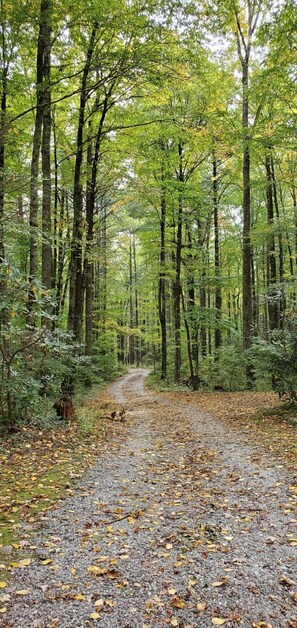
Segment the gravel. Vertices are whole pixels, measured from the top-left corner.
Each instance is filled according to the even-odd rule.
[[[150,394],[144,389],[145,369],[134,369],[111,386],[114,399],[126,409],[127,424],[100,448],[97,464],[90,469],[76,489],[73,496],[62,501],[44,517],[41,528],[30,541],[31,565],[12,569],[12,578],[5,592],[7,612],[0,618],[0,624],[7,627],[62,628],[93,626],[97,623],[105,628],[206,627],[223,624],[229,627],[297,627],[296,501],[292,475],[286,465],[236,430],[227,427],[192,404],[167,402],[160,394]],[[19,596],[19,590],[30,591]]]

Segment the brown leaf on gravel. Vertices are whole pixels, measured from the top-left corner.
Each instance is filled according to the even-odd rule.
[[[186,602],[181,598],[177,596],[176,596],[171,599],[171,605],[177,608],[183,609],[186,605]]]

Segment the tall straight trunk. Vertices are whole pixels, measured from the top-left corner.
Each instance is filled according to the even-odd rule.
[[[248,59],[242,67],[243,102],[242,109],[243,145],[243,168],[242,172],[243,186],[243,247],[242,251],[243,257],[243,344],[245,349],[249,349],[251,345],[253,317],[252,292],[252,280],[251,276],[252,260],[251,240],[250,236],[251,226],[251,204],[250,171],[249,121],[249,98],[248,91],[249,87],[248,76]],[[253,388],[253,371],[250,362],[246,370],[248,388]]]
[[[173,286],[174,306],[174,329],[175,351],[175,382],[180,381],[181,363],[181,314],[180,310],[181,294],[181,264],[182,242],[182,227],[183,205],[183,185],[184,181],[183,164],[183,149],[181,140],[178,145],[179,165],[178,179],[179,183],[178,202],[178,215],[177,220],[176,243],[175,266],[175,277]]]
[[[222,341],[221,325],[222,307],[222,296],[220,274],[221,271],[220,266],[220,241],[218,213],[218,180],[217,159],[214,150],[213,153],[212,167],[213,195],[213,209],[214,231],[214,259],[215,281],[215,308],[216,312],[215,343],[215,349],[217,350],[221,347]]]
[[[7,93],[7,80],[8,66],[4,66],[2,69],[1,94],[0,132],[0,265],[4,262],[5,258],[4,229],[4,205],[5,183],[4,171],[5,167],[5,148],[6,126]],[[7,309],[1,309],[0,316],[0,327],[7,322]],[[0,281],[0,299],[2,302],[3,296],[1,295],[5,292],[6,286],[6,282],[3,276]],[[3,40],[2,43],[3,53],[3,62],[4,64],[5,52],[4,27],[3,30],[2,36]],[[4,338],[3,341],[5,347],[6,341]]]
[[[75,338],[80,340],[82,328],[83,296],[83,278],[82,255],[82,248],[83,230],[82,223],[83,201],[81,176],[83,159],[83,136],[85,120],[85,110],[88,96],[87,83],[91,65],[98,26],[96,22],[93,27],[87,52],[86,60],[82,76],[78,123],[76,143],[76,154],[74,174],[73,205],[73,227],[71,249],[70,272],[69,298],[68,329],[73,332]]]
[[[265,159],[266,179],[266,194],[267,216],[267,220],[270,231],[269,235],[269,239],[267,247],[267,284],[268,306],[269,326],[270,330],[278,328],[279,322],[277,296],[275,286],[277,280],[276,257],[274,233],[274,218],[273,195],[273,185],[270,154],[267,154]]]
[[[54,164],[54,199],[53,222],[53,245],[52,268],[52,289],[55,289],[57,284],[57,275],[58,253],[58,204],[59,200],[58,185],[58,164],[57,147],[56,126],[55,117],[53,112],[52,119],[53,134]]]
[[[84,269],[85,281],[85,354],[89,356],[93,355],[93,274],[94,276],[93,262],[91,257],[92,253],[92,248],[94,224],[94,212],[92,206],[92,180],[91,176],[92,168],[92,161],[93,157],[92,152],[93,148],[91,139],[89,137],[87,155],[87,169],[88,173],[86,195],[86,220],[87,224],[86,245]],[[89,130],[91,135],[91,125],[89,125]]]
[[[7,79],[8,67],[4,66],[2,70],[1,93],[1,103],[0,126],[0,264],[4,261],[5,257],[4,234],[4,203],[5,181],[4,177],[5,159],[5,148],[6,126],[7,93]],[[4,33],[2,35],[4,39]]]
[[[206,301],[206,294],[205,283],[206,273],[205,266],[203,263],[200,291],[199,289],[199,297],[200,305],[202,316],[202,321],[200,331],[200,335],[201,355],[204,359],[207,355],[207,333],[205,323]]]
[[[51,155],[50,151],[51,135],[51,95],[50,80],[51,58],[51,0],[43,0],[43,15],[44,19],[43,42],[43,58],[44,62],[43,73],[43,125],[41,151],[42,153],[42,252],[42,282],[46,289],[50,290],[52,286],[52,249],[50,240],[51,232]]]
[[[279,271],[279,279],[281,285],[284,281],[284,255],[283,234],[283,230],[280,224],[280,216],[278,199],[277,186],[274,164],[273,156],[271,151],[270,156],[271,172],[272,182],[273,196],[275,212],[277,220],[278,228],[278,249]],[[279,323],[281,326],[283,319],[283,313],[286,307],[285,300],[285,294],[283,288],[279,300]]]
[[[238,6],[234,4],[238,56],[241,64],[242,74],[242,130],[243,152],[242,178],[243,186],[243,199],[242,203],[243,211],[243,234],[242,257],[242,281],[243,303],[243,346],[246,350],[250,348],[252,342],[253,332],[253,310],[251,269],[253,264],[251,242],[251,188],[250,165],[250,135],[249,112],[249,67],[252,39],[257,26],[260,10],[259,5],[251,0],[246,0],[247,18],[247,23],[245,27],[245,18],[241,21]],[[254,387],[254,372],[252,364],[248,361],[246,371],[247,385],[250,389]]]
[[[133,234],[132,248],[133,250],[133,270],[134,278],[133,276],[134,284],[134,293],[135,315],[135,325],[138,331],[139,323],[139,305],[137,285],[137,268],[136,251],[136,247],[135,234]],[[135,337],[135,352],[136,366],[139,367],[140,361],[140,340],[137,334]]]
[[[187,235],[189,251],[190,268],[190,272],[187,277],[187,307],[189,318],[190,325],[189,325],[191,336],[191,343],[192,359],[195,377],[198,379],[198,363],[199,359],[198,346],[198,330],[195,312],[195,284],[194,275],[192,247],[192,239],[191,230],[187,224]]]
[[[100,150],[103,128],[108,108],[109,100],[111,95],[112,87],[111,87],[104,100],[100,119],[96,135],[94,150],[94,155],[92,155],[92,148],[91,141],[89,138],[88,151],[88,168],[90,172],[90,179],[88,183],[86,209],[87,234],[86,239],[85,276],[85,288],[86,310],[85,333],[85,347],[86,355],[92,355],[93,351],[93,287],[94,265],[92,258],[92,245],[94,237],[94,220],[96,193],[97,174],[100,155]]]
[[[44,51],[44,33],[45,21],[44,0],[41,0],[39,32],[37,48],[36,69],[36,109],[31,159],[30,190],[29,222],[30,230],[29,257],[29,281],[31,285],[38,275],[38,192],[39,188],[38,184],[39,164],[41,143],[43,116],[44,111],[43,106],[43,99]],[[32,327],[35,323],[35,318],[32,309],[34,301],[34,288],[30,287],[28,298],[28,322]]]
[[[160,265],[158,291],[158,304],[159,318],[161,333],[161,379],[166,379],[167,373],[167,336],[166,313],[166,273],[165,264],[166,260],[165,243],[166,219],[166,199],[164,186],[162,184],[161,189],[161,203],[160,226]],[[164,179],[164,174],[162,171],[162,179]]]
[[[63,280],[64,261],[65,251],[65,243],[63,240],[63,228],[65,209],[65,205],[68,201],[65,191],[63,189],[61,196],[60,209],[60,213],[57,228],[57,267],[56,290],[56,316],[59,316],[61,308],[61,303]]]
[[[129,364],[134,364],[135,360],[134,334],[132,331],[134,327],[134,319],[133,312],[134,314],[133,301],[133,270],[132,247],[132,237],[130,234],[129,255],[129,324],[130,328],[129,343]]]

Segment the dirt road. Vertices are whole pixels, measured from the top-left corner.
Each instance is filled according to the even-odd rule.
[[[32,563],[22,569],[16,568],[8,591],[7,612],[2,621],[3,626],[44,628],[92,626],[97,623],[105,628],[144,628],[175,626],[183,628],[206,627],[217,625],[265,628],[297,627],[296,490],[286,467],[257,445],[243,440],[236,430],[228,431],[226,427],[193,405],[171,404],[160,395],[147,393],[143,387],[147,370],[135,369],[115,383],[111,389],[114,399],[126,409],[127,427],[106,443],[96,465],[85,476],[83,485],[77,487],[74,496],[60,503],[55,511],[47,515],[39,536],[31,544]]]

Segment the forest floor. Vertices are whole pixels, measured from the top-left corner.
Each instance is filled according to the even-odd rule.
[[[64,446],[57,440],[49,448],[60,464],[71,465],[71,456],[85,456],[93,463],[83,477],[79,468],[73,474],[75,483],[70,487],[65,480],[65,498],[54,505],[54,496],[48,497],[51,510],[32,517],[21,510],[23,525],[18,522],[19,542],[14,544],[17,555],[10,558],[5,580],[0,581],[0,626],[15,628],[80,628],[99,624],[107,628],[152,628],[156,626],[190,628],[218,625],[264,628],[297,628],[297,550],[296,511],[297,489],[294,479],[294,425],[284,426],[260,413],[253,415],[260,398],[252,394],[230,394],[158,393],[144,389],[145,369],[134,369],[109,388],[105,419],[100,420],[101,433],[89,441],[89,449],[64,436]],[[40,461],[43,449],[38,440],[24,444],[23,454],[27,450]],[[111,410],[125,408],[126,422],[109,418]],[[10,505],[12,526],[22,502]],[[12,445],[6,455],[15,466],[17,458]],[[273,406],[276,400],[274,396],[263,397],[264,405]],[[44,500],[48,486],[44,480],[39,490]],[[7,557],[0,548],[0,560],[6,568]],[[93,405],[102,402],[93,398]]]

